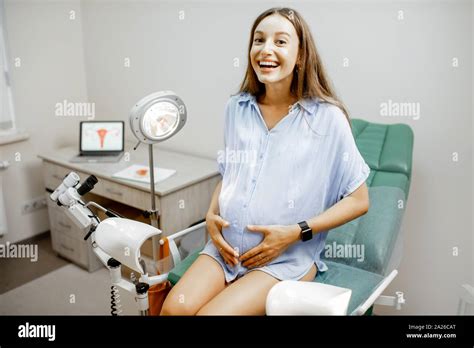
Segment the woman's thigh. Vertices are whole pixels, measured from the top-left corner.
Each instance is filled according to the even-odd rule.
[[[303,281],[313,281],[316,276],[317,272],[317,268],[315,264],[313,264],[310,270],[307,274],[300,279],[298,280]]]
[[[198,311],[196,315],[264,315],[265,311],[266,297],[269,291],[279,280],[264,272],[257,270],[248,273],[228,286]]]
[[[268,274],[262,271],[256,270],[248,273],[241,278],[230,284],[214,298],[203,306],[197,313],[197,315],[265,315],[266,299],[268,293],[273,286],[279,282],[279,280]],[[313,263],[313,266],[307,274],[300,279],[300,281],[312,281],[317,273],[317,268]]]
[[[195,315],[201,307],[208,302],[226,287],[224,271],[220,265],[210,256],[204,254],[199,256],[196,260],[184,274],[179,281],[171,290],[166,298],[160,315]]]

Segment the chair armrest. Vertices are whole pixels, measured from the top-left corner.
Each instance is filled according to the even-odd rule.
[[[166,243],[165,239],[169,240],[168,241],[169,249],[173,262],[174,267],[175,266],[182,261],[181,256],[178,249],[176,244],[175,239],[179,238],[194,232],[202,230],[203,228],[206,229],[206,225],[205,221],[193,226],[188,228],[184,230],[178,232],[167,237],[161,238],[159,242],[161,246]],[[206,233],[207,235],[207,230]]]
[[[388,276],[383,279],[383,280],[375,290],[369,297],[367,300],[354,310],[354,312],[350,315],[364,315],[364,314],[374,303],[377,299],[388,286],[396,276],[399,272],[397,270],[393,270]]]

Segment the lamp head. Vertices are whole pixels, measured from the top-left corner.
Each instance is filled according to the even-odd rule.
[[[171,137],[179,131],[185,124],[187,115],[186,108],[182,100],[172,91],[161,91],[149,95],[143,98],[134,105],[130,114],[130,126],[135,137],[141,142],[148,144],[154,144],[165,140]]]

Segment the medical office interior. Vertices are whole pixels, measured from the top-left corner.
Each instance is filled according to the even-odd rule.
[[[371,169],[368,185],[372,203],[367,214],[328,234],[326,256],[334,268],[373,278],[370,287],[363,276],[350,279],[328,277],[312,283],[330,287],[330,291],[313,288],[314,314],[431,315],[474,314],[473,149],[474,1],[398,1],[241,1],[0,0],[2,83],[0,130],[0,246],[0,315],[105,315],[116,314],[135,315],[147,312],[147,299],[137,302],[137,282],[159,278],[160,282],[180,279],[187,256],[189,260],[207,239],[204,218],[219,178],[217,158],[223,146],[224,108],[229,97],[237,92],[246,70],[249,30],[257,15],[274,5],[294,8],[306,19],[337,94],[348,108],[357,145]],[[173,101],[171,111],[185,109],[164,121],[181,123],[173,136],[154,144],[139,140],[135,133],[144,131],[129,119],[140,114],[149,96]],[[335,246],[349,236],[363,240],[362,254],[349,261],[337,255]],[[98,160],[74,160],[81,150],[100,151],[104,141],[118,154],[115,161],[102,154]],[[90,238],[95,238],[105,255],[113,256],[123,264],[117,272],[106,267],[93,249]],[[83,196],[64,196],[72,191],[64,187],[51,197],[73,171],[84,185],[68,184],[70,188],[88,188]],[[95,235],[83,240],[88,231],[80,229],[80,215],[97,228]],[[106,210],[88,205],[98,219],[83,214],[81,202],[93,201]],[[150,150],[155,169],[154,200],[150,184]],[[56,204],[59,196],[73,200],[76,213],[65,212],[74,205]],[[340,296],[338,309],[325,307],[333,295]],[[387,185],[396,187],[396,195],[378,192]],[[114,228],[135,230],[137,235],[120,235]],[[106,219],[120,220],[120,215],[130,220],[112,225]],[[124,257],[112,255],[115,249],[126,250]]]

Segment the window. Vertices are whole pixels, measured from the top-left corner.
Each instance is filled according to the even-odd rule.
[[[14,111],[8,66],[8,57],[6,49],[5,20],[5,13],[4,0],[0,0],[0,131],[5,130],[10,130],[15,129]]]

